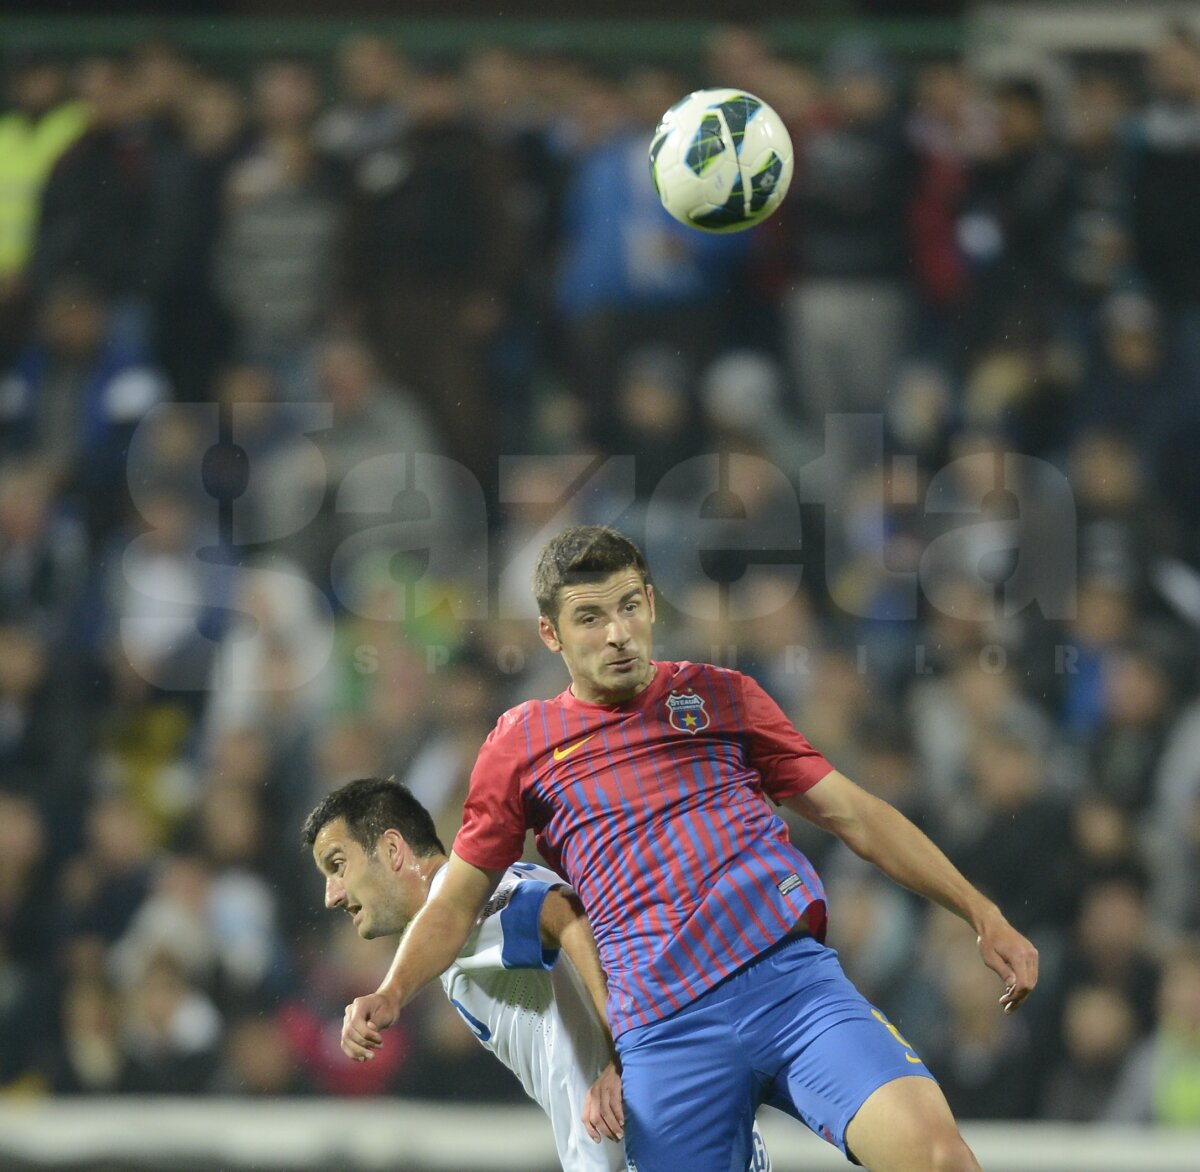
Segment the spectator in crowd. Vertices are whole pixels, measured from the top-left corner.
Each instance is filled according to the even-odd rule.
[[[1075,186],[1066,264],[1069,311],[1075,332],[1085,341],[1089,322],[1099,303],[1118,291],[1131,274],[1132,256],[1125,206],[1126,192],[1122,164],[1124,153],[1123,139],[1132,110],[1132,95],[1125,79],[1100,69],[1084,72],[1073,89],[1068,116],[1068,143]]]
[[[369,344],[361,336],[324,336],[314,353],[315,390],[319,402],[328,404],[333,418],[313,439],[297,437],[279,444],[265,465],[266,497],[261,503],[267,530],[288,539],[286,545],[312,576],[331,570],[336,553],[350,537],[371,527],[370,515],[388,514],[395,520],[432,516],[450,528],[456,513],[444,467],[431,458],[444,455],[445,447],[418,395],[388,379]],[[313,443],[321,459],[311,459]]]
[[[1076,393],[1072,416],[1073,429],[1104,430],[1123,434],[1147,464],[1152,464],[1173,421],[1179,418],[1186,401],[1186,385],[1177,361],[1169,352],[1159,312],[1153,303],[1141,293],[1121,292],[1104,299],[1092,319],[1099,335],[1088,357],[1083,380]]]
[[[1126,203],[1138,268],[1167,310],[1171,343],[1183,360],[1188,377],[1194,380],[1200,370],[1200,278],[1187,260],[1200,246],[1200,40],[1194,30],[1180,24],[1167,31],[1145,60],[1151,97],[1134,117],[1130,135]]]
[[[1155,1033],[1129,1055],[1106,1113],[1106,1121],[1163,1125],[1174,1127],[1195,1127],[1200,1121],[1200,981],[1200,949],[1194,939],[1180,944],[1166,960],[1158,993]]]
[[[1011,78],[994,87],[994,100],[997,112],[995,140],[972,165],[958,225],[959,240],[970,267],[972,285],[965,343],[968,353],[1002,338],[1036,339],[1061,309],[1066,268],[1065,253],[1074,198],[1069,157],[1055,130],[1048,98],[1039,81]]]
[[[56,838],[77,822],[79,797],[85,790],[94,714],[88,711],[80,689],[79,663],[71,663],[50,642],[47,634],[30,625],[15,623],[0,626],[0,788],[25,794],[44,803]]]
[[[27,457],[0,464],[0,622],[24,622],[33,625],[52,646],[60,646],[70,629],[86,578],[87,549],[84,529],[72,511],[58,501],[51,468],[34,458]]]
[[[153,319],[159,296],[178,263],[187,228],[187,172],[178,142],[150,118],[146,91],[140,86],[129,59],[97,56],[81,66],[79,87],[90,113],[88,128],[59,159],[44,188],[30,273],[38,294],[68,279],[87,281],[114,302],[121,328],[136,342],[146,344],[153,336]]]
[[[187,180],[182,202],[186,207],[184,231],[177,262],[162,289],[157,323],[157,348],[177,399],[190,402],[210,399],[212,383],[222,365],[233,359],[234,325],[216,287],[217,247],[225,215],[224,196],[231,170],[251,147],[246,98],[233,82],[216,75],[199,75],[178,99],[175,111]]]
[[[1039,744],[1001,726],[981,731],[971,748],[968,773],[970,821],[953,836],[957,846],[950,851],[960,866],[968,868],[991,897],[1012,906],[1014,921],[1037,939],[1064,928],[1070,913],[1059,877],[1067,877],[1073,868],[1069,852],[1069,825],[1064,801],[1047,791],[1046,772]]]
[[[992,730],[1003,730],[1010,736],[1019,737],[1040,755],[1049,751],[1054,728],[1047,713],[1022,693],[1011,671],[996,670],[993,654],[980,645],[960,652],[943,673],[914,681],[910,693],[910,710],[924,794],[949,826],[972,820],[965,808],[973,803],[966,782],[977,744]]]
[[[1111,985],[1079,985],[1069,992],[1063,1010],[1063,1056],[1047,1076],[1039,1113],[1045,1118],[1073,1123],[1096,1123],[1101,1119],[1123,1065],[1138,1037],[1138,1021],[1128,996]]]
[[[804,413],[819,427],[829,412],[881,412],[904,354],[912,315],[909,218],[915,179],[914,156],[905,134],[894,66],[874,44],[856,40],[837,44],[827,59],[827,105],[800,146],[791,197],[797,204],[798,238],[794,246],[797,280],[785,303],[789,347]],[[862,453],[850,452],[854,467],[862,463]]]
[[[911,216],[914,279],[924,316],[931,326],[923,348],[944,359],[953,316],[962,310],[967,288],[966,264],[956,236],[957,215],[966,191],[969,160],[978,133],[976,107],[971,79],[961,60],[941,60],[918,67],[913,84],[913,101],[906,128],[915,158],[915,174]]]
[[[1134,1010],[1140,1034],[1152,1021],[1154,992],[1159,976],[1159,968],[1153,952],[1153,933],[1147,921],[1144,881],[1137,871],[1118,870],[1107,876],[1098,876],[1083,892],[1071,937],[1062,964],[1062,970],[1068,989],[1075,986],[1101,985],[1118,991]]]
[[[123,558],[110,563],[104,594],[107,623],[107,653],[115,671],[164,692],[184,692],[204,685],[216,647],[212,627],[201,628],[201,620],[230,599],[235,573],[228,567],[204,562],[199,553],[215,539],[214,527],[190,499],[169,485],[144,489],[139,500],[141,532],[134,536],[127,531],[113,538],[113,545],[123,549]]]
[[[289,1053],[318,1092],[326,1095],[367,1096],[385,1094],[395,1090],[413,1058],[413,1040],[407,1026],[393,1039],[392,1053],[380,1056],[381,1061],[349,1063],[340,1050],[337,1031],[329,1027],[358,986],[376,979],[387,965],[387,953],[378,941],[363,941],[348,919],[327,930],[316,944],[304,985],[283,1004],[277,1019]]]
[[[1147,812],[1152,799],[1155,765],[1160,760],[1175,712],[1174,691],[1165,654],[1151,642],[1115,650],[1106,657],[1102,722],[1090,737],[1087,751],[1091,792],[1118,805],[1139,822]]]
[[[1193,698],[1173,723],[1156,766],[1148,833],[1152,871],[1152,900],[1155,919],[1160,925],[1193,932],[1200,931],[1200,885],[1194,881],[1200,867],[1200,701]]]
[[[1163,559],[1180,548],[1177,520],[1170,507],[1160,507],[1150,470],[1139,456],[1132,431],[1086,428],[1075,435],[1067,451],[1067,466],[1076,503],[1079,575],[1126,583],[1132,591],[1138,613],[1162,620],[1164,607],[1154,584]]]
[[[210,998],[188,979],[177,960],[165,952],[148,959],[140,973],[125,992],[122,1019],[122,1044],[129,1061],[129,1090],[141,1094],[194,1094],[207,1092],[216,1071],[223,1020]]]
[[[318,117],[314,131],[315,142],[319,150],[357,174],[356,181],[372,186],[371,174],[385,171],[395,160],[395,153],[410,122],[405,93],[410,83],[408,64],[399,46],[383,37],[370,35],[348,37],[337,48],[337,69],[342,98]]]
[[[38,328],[7,375],[0,419],[4,425],[0,451],[28,453],[48,465],[58,483],[79,500],[93,544],[104,537],[120,519],[125,505],[123,466],[126,447],[135,424],[168,393],[165,381],[141,341],[123,330],[115,307],[95,286],[79,278],[67,278],[46,290],[40,309]]]
[[[452,69],[440,63],[419,70],[408,89],[408,123],[379,166],[355,171],[349,208],[350,234],[346,280],[352,306],[365,328],[390,378],[413,391],[442,434],[451,454],[487,486],[495,463],[496,417],[486,389],[484,349],[497,327],[515,264],[509,179],[505,162],[465,114],[462,83]]]
[[[229,169],[225,184],[222,229],[216,248],[216,282],[222,303],[234,323],[236,356],[269,364],[284,383],[285,397],[311,398],[308,365],[310,337],[330,320],[339,288],[339,253],[343,243],[344,219],[337,172],[314,148],[312,125],[320,99],[314,70],[305,62],[278,59],[260,66],[255,81],[256,137],[247,154]]]
[[[120,1001],[111,986],[100,975],[75,978],[64,988],[59,1009],[60,1033],[56,1052],[50,1062],[50,1086],[55,1094],[90,1094],[105,1095],[131,1092],[133,1086],[130,1058],[123,1045],[120,1027]]]
[[[967,1119],[1026,1119],[1033,1114],[1038,1085],[1030,1070],[1037,1070],[1037,1049],[1032,1026],[1027,1018],[1013,1023],[996,1020],[992,991],[986,980],[980,980],[971,940],[955,936],[949,949],[938,954],[942,969],[939,984],[948,1026],[940,1032],[939,1043],[926,1049],[939,1071],[939,1079],[953,1111]]]
[[[278,1016],[274,1014],[245,1014],[227,1022],[222,1063],[215,1076],[213,1089],[222,1094],[270,1099],[313,1093],[315,1088],[303,1067],[296,1061]]]
[[[0,1091],[37,1091],[47,1081],[48,1052],[47,1023],[53,1022],[53,941],[50,934],[51,920],[39,911],[39,895],[50,883],[48,826],[33,798],[9,789],[13,781],[0,770]]]
[[[647,141],[664,110],[676,100],[682,87],[677,75],[662,69],[637,71],[620,83],[594,74],[586,109],[592,141],[584,141],[565,199],[563,234],[555,300],[565,333],[565,374],[587,405],[589,438],[611,452],[624,451],[619,414],[613,397],[625,362],[650,342],[676,353],[689,395],[702,365],[712,357],[722,313],[722,294],[729,286],[732,269],[745,253],[745,244],[735,237],[707,236],[676,223],[661,209],[644,159]]]
[[[88,808],[82,846],[62,869],[59,896],[63,937],[62,944],[68,971],[78,976],[101,976],[106,958],[97,948],[107,948],[124,934],[150,890],[151,867],[156,854],[150,821],[132,800],[117,795],[95,799]]]
[[[65,64],[42,54],[28,53],[11,57],[7,69],[9,108],[0,118],[0,208],[0,369],[7,366],[28,326],[31,301],[27,268],[35,241],[42,190],[56,162],[86,128],[89,114],[84,104],[71,98]]]

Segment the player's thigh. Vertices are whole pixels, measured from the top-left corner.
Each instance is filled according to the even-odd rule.
[[[909,1047],[897,1044],[882,1019],[871,1016],[871,1007],[865,1001],[862,1007],[853,1002],[838,1002],[837,1009],[844,1016],[801,1045],[791,1044],[764,1101],[803,1121],[813,1132],[849,1155],[848,1129],[865,1104],[881,1086],[916,1075],[936,1089],[936,1084],[918,1056]],[[803,1041],[802,1026],[796,1041]]]
[[[979,1172],[979,1164],[962,1138],[941,1088],[928,1077],[910,1076],[893,1080],[879,1087],[868,1097],[847,1127],[845,1144],[856,1159],[871,1172]]]
[[[760,1048],[758,1067],[774,1071],[765,1101],[799,1119],[820,1136],[846,1152],[848,1126],[874,1092],[887,1083],[918,1074],[933,1087],[932,1076],[908,1040],[848,981],[833,951],[811,940],[801,940],[772,956],[763,970],[770,969],[769,984],[788,983],[793,991],[790,997],[772,997],[767,986],[746,1025],[752,1026]]]
[[[621,1058],[627,1153],[638,1172],[746,1172],[753,1155],[753,1118],[761,1085],[720,1013],[697,1012],[691,1007],[675,1016],[629,1032],[621,1038],[618,1046]]]

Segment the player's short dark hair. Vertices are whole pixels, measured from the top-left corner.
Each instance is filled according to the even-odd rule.
[[[398,830],[410,848],[421,858],[446,853],[430,814],[405,785],[392,779],[364,778],[349,782],[328,794],[307,817],[302,832],[303,845],[311,850],[317,836],[325,825],[339,818],[343,819],[351,837],[372,855],[379,838],[388,829]]]
[[[533,591],[540,613],[552,622],[557,620],[559,608],[559,590],[565,586],[601,580],[620,570],[637,569],[644,583],[649,583],[649,575],[645,560],[640,550],[630,539],[611,527],[596,525],[584,525],[567,528],[544,546],[538,557],[533,576]]]

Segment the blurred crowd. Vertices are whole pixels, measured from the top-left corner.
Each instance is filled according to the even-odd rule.
[[[868,40],[843,41],[821,59],[790,59],[751,28],[716,27],[699,71],[489,46],[434,60],[365,34],[314,60],[259,55],[209,62],[158,39],[112,55],[65,61],[29,49],[3,62],[7,104],[0,118],[0,1089],[12,1093],[402,1094],[459,1100],[521,1097],[438,995],[424,997],[372,1064],[348,1063],[337,1049],[342,1005],[375,984],[391,951],[320,908],[321,881],[298,845],[302,817],[330,787],[357,776],[397,775],[430,807],[449,845],[477,747],[506,706],[562,690],[567,677],[537,641],[527,573],[540,542],[571,521],[617,522],[647,547],[661,602],[660,655],[723,662],[754,674],[834,764],[911,815],[1042,949],[1042,985],[1017,1017],[1004,1018],[969,928],[888,883],[808,825],[791,828],[830,886],[831,937],[852,976],[924,1054],[961,1117],[1200,1123],[1200,38],[1171,27],[1149,51],[1042,61],[1035,72],[979,69],[967,58],[893,60]],[[658,206],[645,155],[657,117],[690,88],[745,87],[775,105],[795,139],[795,178],[779,213],[752,233],[712,237],[678,226]]]

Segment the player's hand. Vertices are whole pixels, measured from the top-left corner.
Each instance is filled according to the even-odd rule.
[[[624,1136],[624,1122],[621,1080],[614,1063],[610,1061],[587,1092],[581,1119],[591,1139],[598,1144],[604,1137],[619,1142]]]
[[[1013,1013],[1026,998],[1035,986],[1038,978],[1038,952],[1032,943],[1010,925],[1000,913],[997,913],[986,921],[978,937],[978,945],[985,964],[1000,976],[1006,986],[999,1002],[1005,1013]]]
[[[399,1007],[395,999],[378,991],[357,998],[346,1006],[341,1035],[341,1050],[350,1058],[356,1061],[364,1061],[370,1059],[383,1042],[381,1031],[394,1023],[398,1016]]]

